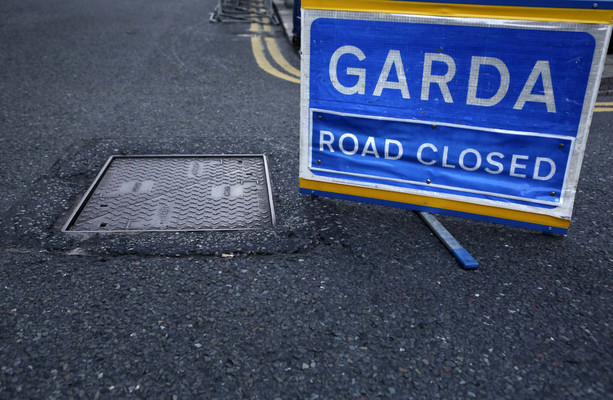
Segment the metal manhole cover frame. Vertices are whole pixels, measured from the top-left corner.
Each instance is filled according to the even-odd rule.
[[[111,230],[69,230],[76,222],[78,218],[101,183],[103,178],[110,168],[114,160],[121,159],[148,159],[153,158],[157,159],[188,158],[219,158],[223,159],[228,158],[261,158],[264,168],[265,184],[271,223],[270,229],[274,229],[276,225],[276,218],[274,208],[271,182],[267,157],[265,154],[162,154],[146,154],[144,155],[111,155],[107,160],[71,214],[66,223],[62,227],[61,232],[73,234],[96,233],[128,233],[151,232],[201,232],[224,231],[249,231],[258,230],[258,228],[247,227],[243,228],[200,228],[178,229],[174,228],[164,229],[127,229],[119,230],[115,229]]]

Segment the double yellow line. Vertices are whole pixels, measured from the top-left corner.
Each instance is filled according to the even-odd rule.
[[[613,112],[613,102],[596,102],[595,105],[594,112]]]
[[[291,65],[282,54],[277,43],[277,39],[271,36],[272,30],[270,25],[265,25],[253,22],[250,27],[251,31],[251,45],[255,60],[259,67],[268,73],[281,79],[295,83],[300,83],[300,70]],[[267,55],[272,59],[273,63],[270,62]]]

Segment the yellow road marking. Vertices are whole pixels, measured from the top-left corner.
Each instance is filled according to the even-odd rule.
[[[271,33],[272,31],[271,27],[269,27],[271,26],[270,25],[266,25],[266,24],[261,26],[263,32],[267,33]]]
[[[300,70],[299,70],[289,63],[281,53],[276,41],[276,39],[270,37],[266,37],[265,42],[268,50],[274,60],[287,72],[300,78]]]
[[[257,23],[251,23],[251,29],[252,33],[251,38],[252,51],[257,64],[261,69],[270,74],[281,79],[295,83],[300,83],[300,71],[291,65],[282,55],[277,44],[273,38],[265,38],[266,47],[274,62],[283,68],[286,72],[280,71],[271,64],[267,58],[262,39],[261,32],[270,33],[272,31],[269,25],[262,26]]]
[[[253,54],[259,67],[268,73],[276,77],[292,82],[296,83],[300,83],[300,79],[286,74],[277,70],[265,57],[262,42],[260,37],[253,35],[251,41]]]
[[[300,70],[291,65],[282,54],[277,43],[276,39],[271,37],[265,37],[265,41],[266,47],[273,60],[287,72],[294,75],[298,78],[300,77]],[[270,25],[264,25],[260,27],[264,33],[272,33],[272,29]]]
[[[612,112],[613,110],[613,102],[596,102],[595,105],[594,112]]]

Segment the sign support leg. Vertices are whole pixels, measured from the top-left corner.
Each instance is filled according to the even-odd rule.
[[[427,212],[418,212],[419,215],[439,239],[462,265],[466,269],[475,269],[478,267],[478,263],[462,246],[434,216]]]

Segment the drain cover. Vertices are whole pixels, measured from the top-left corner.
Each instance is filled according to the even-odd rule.
[[[66,232],[108,232],[230,230],[262,229],[273,228],[275,221],[266,157],[262,155],[218,156],[211,155],[157,156],[111,156],[63,229]]]

